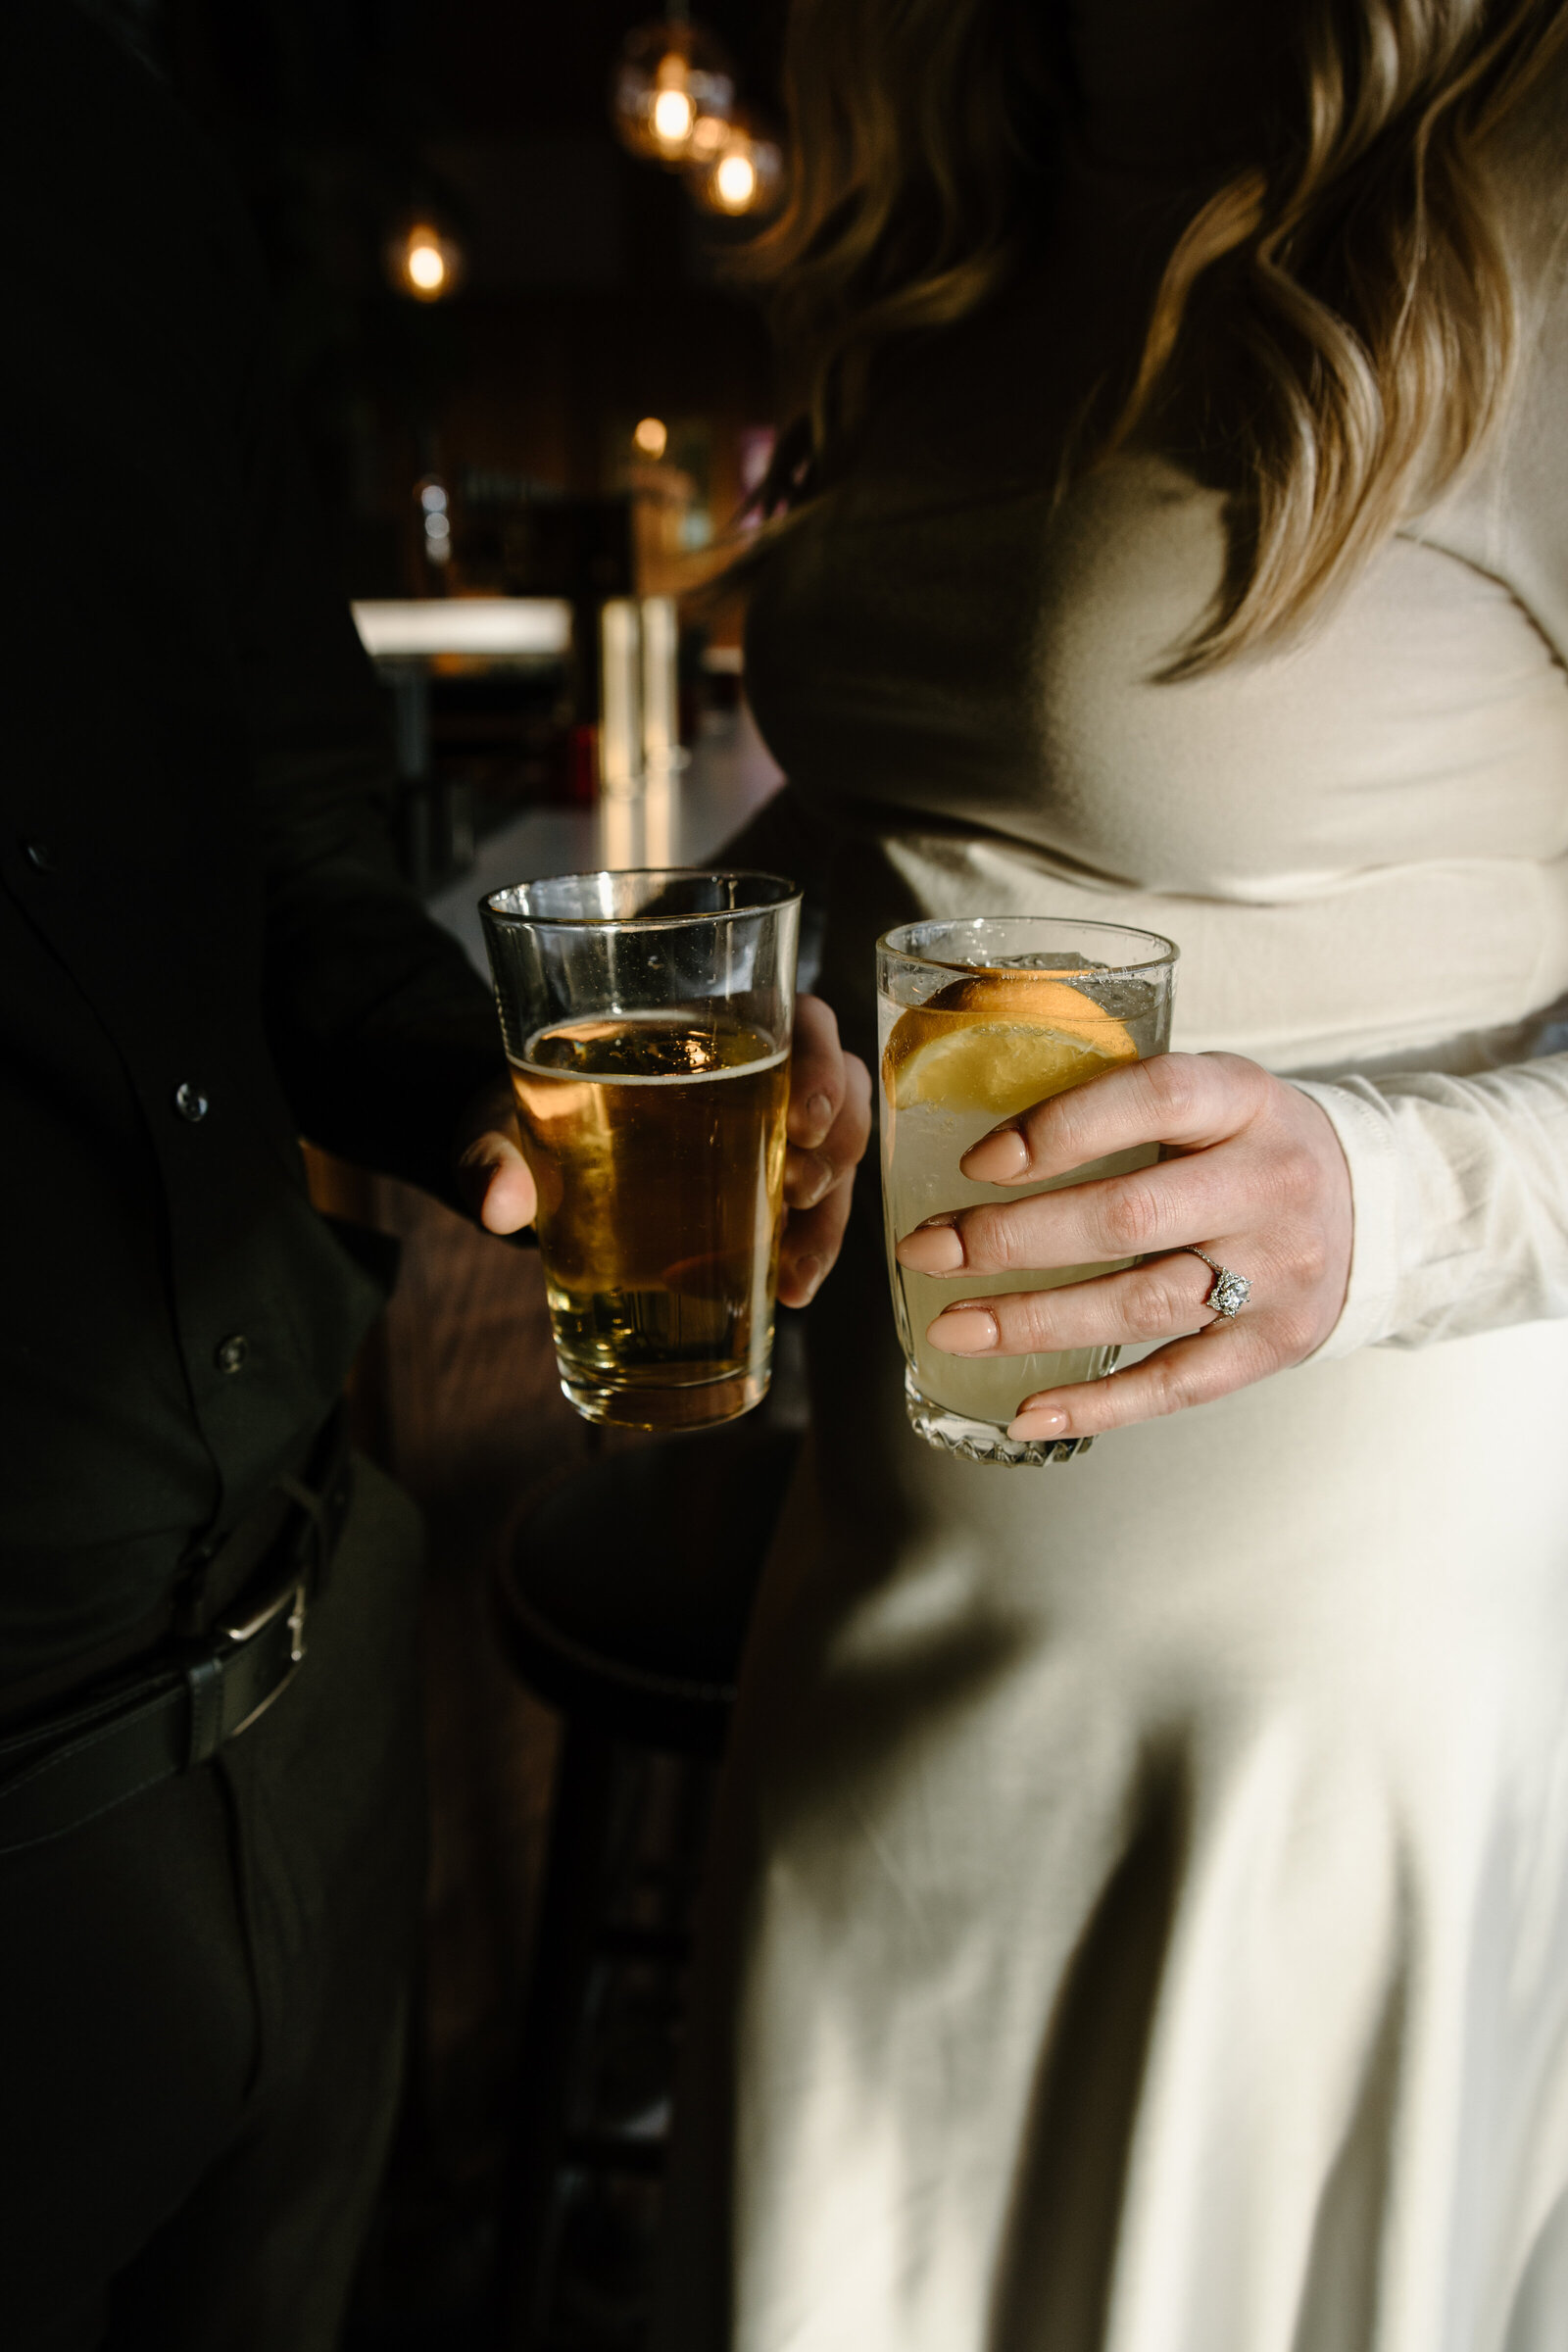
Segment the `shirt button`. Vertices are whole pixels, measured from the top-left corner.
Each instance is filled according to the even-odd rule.
[[[210,1106],[209,1098],[190,1082],[182,1082],[177,1088],[173,1097],[174,1107],[183,1118],[193,1124],[199,1123],[207,1116]]]
[[[31,865],[40,872],[52,872],[56,870],[58,861],[55,853],[49,844],[39,839],[24,843],[24,853]]]
[[[223,1339],[216,1349],[214,1359],[217,1369],[226,1375],[237,1373],[246,1361],[249,1350],[248,1342],[243,1335],[235,1334]]]

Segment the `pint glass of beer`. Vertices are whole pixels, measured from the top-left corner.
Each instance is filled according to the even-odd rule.
[[[588,1420],[643,1429],[693,1429],[726,1421],[756,1405],[768,1390],[779,1240],[800,895],[789,880],[757,872],[602,871],[524,882],[489,895],[481,909],[524,1152],[538,1188],[537,1228],[563,1393]]]
[[[993,1126],[1114,1066],[1167,1050],[1178,950],[1160,936],[1095,922],[1009,916],[913,923],[890,932],[878,943],[880,1111],[886,1235],[896,1318],[906,1359],[906,1400],[909,1422],[928,1443],[983,1463],[1031,1465],[1069,1459],[1093,1440],[1014,1441],[1005,1432],[1025,1396],[1113,1371],[1119,1350],[1112,1345],[1018,1356],[958,1357],[932,1348],[925,1335],[938,1314],[956,1299],[1055,1288],[1117,1270],[1131,1259],[944,1282],[899,1264],[893,1254],[897,1242],[933,1214],[1020,1198],[1132,1170],[1157,1158],[1157,1144],[1136,1147],[1037,1185],[998,1187],[963,1178],[957,1162]]]

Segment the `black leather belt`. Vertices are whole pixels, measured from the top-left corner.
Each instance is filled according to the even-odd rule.
[[[305,1480],[286,1478],[252,1518],[274,1529],[264,1563],[205,1635],[171,1640],[142,1665],[95,1686],[62,1710],[0,1740],[0,1856],[66,1834],[156,1784],[199,1764],[260,1718],[288,1686],[305,1658],[309,1611],[321,1587],[349,1506],[352,1473],[345,1417],[340,1410],[323,1432]],[[235,1537],[250,1541],[250,1522]]]

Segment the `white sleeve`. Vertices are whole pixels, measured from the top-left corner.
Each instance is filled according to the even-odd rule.
[[[1471,1077],[1419,1074],[1297,1084],[1325,1110],[1336,1130],[1350,1171],[1354,1211],[1352,1265],[1345,1309],[1319,1355],[1334,1358],[1378,1342],[1409,1348],[1517,1322],[1568,1316],[1568,1052]]]

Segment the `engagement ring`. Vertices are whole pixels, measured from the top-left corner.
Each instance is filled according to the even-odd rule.
[[[1250,1297],[1251,1283],[1248,1278],[1220,1264],[1196,1246],[1185,1245],[1183,1250],[1198,1256],[1213,1272],[1215,1279],[1203,1301],[1218,1318],[1233,1320]]]

